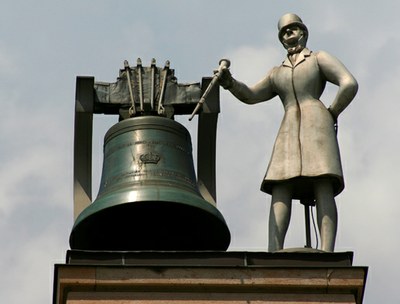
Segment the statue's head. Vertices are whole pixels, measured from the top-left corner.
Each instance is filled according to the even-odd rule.
[[[306,45],[308,37],[308,29],[299,16],[295,14],[290,13],[283,15],[280,19],[278,23],[278,27],[279,33],[278,32],[279,39],[285,48],[290,53],[296,53],[301,51]]]

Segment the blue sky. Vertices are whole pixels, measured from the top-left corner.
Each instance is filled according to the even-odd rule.
[[[400,44],[398,12],[400,5],[397,1],[292,1],[288,0],[274,1],[126,1],[48,0],[36,1],[4,0],[0,13],[0,101],[2,105],[0,124],[0,241],[0,299],[2,303],[47,303],[51,301],[54,263],[63,263],[73,222],[72,205],[72,165],[75,80],[78,75],[94,75],[97,81],[114,82],[125,59],[133,63],[139,56],[147,66],[154,56],[160,66],[169,59],[179,82],[199,82],[203,76],[210,76],[221,58],[230,58],[232,75],[249,84],[255,83],[270,69],[282,61],[285,53],[278,40],[276,24],[280,16],[288,12],[298,13],[307,25],[310,33],[308,45],[311,50],[325,50],[338,57],[358,79],[360,90],[353,102],[340,117],[339,139],[346,183],[345,191],[338,196],[339,224],[336,251],[354,251],[354,266],[370,266],[364,303],[371,304],[385,299],[385,303],[398,303],[397,278],[400,268],[395,255],[400,249],[398,221],[400,210],[398,198],[400,159],[399,87],[400,71],[398,60]],[[264,251],[267,247],[267,225],[269,198],[259,190],[283,112],[279,98],[252,106],[243,105],[227,92],[222,92],[217,144],[218,205],[229,225],[232,235],[230,250]],[[116,118],[100,116],[95,120],[93,193],[97,192],[101,166],[102,136]],[[304,245],[303,210],[299,204],[295,204],[285,247],[300,247]],[[322,99],[328,106],[335,95],[335,86],[329,86]],[[196,124],[182,117],[181,122],[194,134]]]

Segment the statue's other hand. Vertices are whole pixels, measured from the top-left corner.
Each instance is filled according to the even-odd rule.
[[[233,82],[233,78],[229,69],[230,68],[222,68],[219,72],[218,70],[214,71],[215,76],[216,75],[218,75],[218,81],[221,86],[225,89],[229,89],[232,86]]]
[[[337,124],[337,121],[338,117],[334,112],[330,106],[328,109],[328,110],[332,117],[335,124]]]
[[[334,126],[335,133],[337,134],[338,130],[338,123],[337,119],[338,119],[337,113],[336,115],[330,106],[328,109],[328,110],[332,117],[333,118]]]

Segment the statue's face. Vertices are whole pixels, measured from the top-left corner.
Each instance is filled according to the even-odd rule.
[[[296,25],[293,25],[286,28],[282,37],[282,43],[289,53],[296,53],[301,51],[305,46],[306,41],[305,41],[304,37],[304,33],[302,29]]]

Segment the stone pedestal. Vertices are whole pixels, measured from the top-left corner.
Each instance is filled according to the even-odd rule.
[[[204,304],[209,303],[228,304],[262,304],[326,303],[357,304],[362,303],[368,267],[352,267],[352,253],[313,253],[291,252],[274,253],[252,252],[102,252],[68,251],[66,264],[55,265],[54,289],[53,304],[157,304]]]

